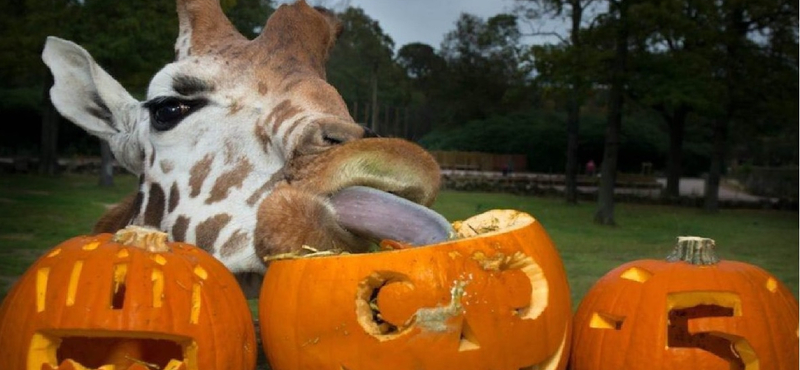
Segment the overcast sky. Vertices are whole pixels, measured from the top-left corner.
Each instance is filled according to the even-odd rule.
[[[485,19],[501,13],[510,13],[515,0],[307,0],[308,4],[325,6],[341,12],[349,5],[363,9],[366,15],[378,21],[384,32],[394,40],[396,50],[406,44],[413,42],[421,42],[439,49],[445,34],[455,29],[455,24],[461,13],[469,13]],[[294,2],[294,0],[277,0],[277,4]],[[522,31],[526,31],[526,27],[521,27]]]
[[[455,29],[455,24],[461,13],[470,13],[486,19],[492,16],[505,12],[509,12],[514,0],[349,0],[351,6],[362,8],[367,15],[379,22],[382,28],[394,41],[397,48],[412,42],[422,42],[438,49],[446,33]]]

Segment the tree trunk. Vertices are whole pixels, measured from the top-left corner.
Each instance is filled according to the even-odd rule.
[[[43,95],[43,101],[44,105],[42,113],[41,132],[41,147],[39,169],[39,174],[52,175],[56,175],[58,169],[57,147],[59,116],[50,99],[49,90],[54,82],[52,75],[49,70],[46,73]]]
[[[377,93],[378,93],[378,78],[377,74],[378,70],[377,62],[373,67],[371,75],[371,100],[372,114],[370,126],[371,130],[376,133],[379,133],[378,128],[378,121],[379,113]]]
[[[603,225],[615,225],[614,212],[614,189],[616,177],[621,128],[624,88],[628,48],[627,11],[627,0],[621,0],[610,5],[618,7],[619,20],[615,43],[615,52],[611,75],[611,85],[609,97],[609,109],[603,160],[601,166],[601,178],[598,193],[598,208],[594,217],[594,222]]]
[[[670,200],[677,200],[680,196],[680,179],[682,175],[682,152],[686,120],[689,110],[685,105],[681,105],[670,115],[664,115],[668,121],[670,136],[670,141],[667,162],[667,182],[665,192],[665,197]]]
[[[705,185],[705,192],[704,207],[707,212],[717,212],[719,208],[719,187],[725,164],[726,155],[729,117],[724,115],[715,119],[713,127],[713,144],[712,155],[709,172]]]
[[[573,76],[567,103],[567,146],[565,176],[565,199],[568,204],[578,204],[577,180],[579,169],[578,155],[579,151],[580,101],[579,96],[582,96],[583,81],[581,76]],[[573,62],[575,70],[579,70],[582,63],[582,46],[580,36],[583,8],[580,0],[573,0],[571,3],[571,21],[570,37],[572,45],[574,49],[574,57]]]
[[[578,204],[577,183],[577,178],[579,170],[578,154],[579,144],[579,105],[577,97],[574,97],[576,88],[572,88],[573,92],[569,98],[567,116],[567,146],[565,176],[565,199],[567,203],[574,204]]]
[[[719,187],[726,162],[727,142],[730,122],[736,117],[737,111],[749,98],[746,94],[742,95],[743,77],[740,53],[748,33],[748,24],[745,20],[745,9],[741,6],[734,6],[726,16],[726,28],[727,34],[725,46],[723,83],[726,91],[725,97],[724,112],[714,120],[713,131],[713,145],[711,162],[705,189],[705,198],[704,209],[709,212],[717,212],[719,208]]]
[[[113,156],[109,144],[105,141],[101,139],[101,165],[100,170],[99,185],[105,187],[109,187],[114,185],[113,174]]]

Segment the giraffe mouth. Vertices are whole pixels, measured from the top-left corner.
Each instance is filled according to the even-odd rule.
[[[452,226],[444,217],[431,209],[394,194],[374,188],[363,186],[349,186],[332,195],[329,201],[335,210],[339,224],[348,231],[363,238],[375,240],[392,240],[416,246],[435,244],[448,240],[454,233]]]

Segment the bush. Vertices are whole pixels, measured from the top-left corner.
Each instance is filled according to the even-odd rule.
[[[420,144],[430,150],[448,150],[471,151],[500,154],[523,154],[527,156],[528,166],[527,170],[533,172],[562,173],[566,164],[566,116],[560,113],[535,110],[528,112],[492,117],[484,120],[472,121],[458,128],[435,130],[422,138]],[[651,162],[654,168],[659,168],[664,166],[669,137],[659,128],[657,119],[644,115],[627,117],[623,124],[619,157],[619,171],[636,173],[640,172],[642,162]],[[579,143],[579,162],[585,163],[592,159],[599,165],[602,159],[605,142],[605,134],[606,120],[604,116],[594,114],[581,116]]]

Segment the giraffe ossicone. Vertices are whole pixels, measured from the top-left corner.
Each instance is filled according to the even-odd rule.
[[[119,164],[140,177],[138,191],[99,219],[95,232],[110,232],[129,224],[151,226],[167,232],[172,240],[190,242],[209,251],[235,273],[264,273],[264,256],[297,251],[305,244],[321,250],[334,248],[363,252],[381,233],[369,228],[398,227],[389,234],[413,241],[435,242],[448,232],[445,219],[420,205],[429,207],[438,193],[440,177],[438,164],[423,148],[402,139],[376,138],[352,119],[340,94],[325,81],[325,62],[342,27],[331,12],[309,6],[303,1],[280,6],[267,22],[261,34],[251,41],[240,34],[225,16],[217,0],[178,0],[179,35],[176,42],[176,60],[162,68],[151,80],[145,102],[137,101],[77,44],[49,36],[42,57],[55,76],[50,98],[61,114],[90,133],[108,142]],[[391,218],[392,222],[360,227],[360,219]],[[330,201],[345,188],[348,195]],[[404,224],[404,217],[424,220]],[[346,223],[339,216],[340,210],[348,216]]]

